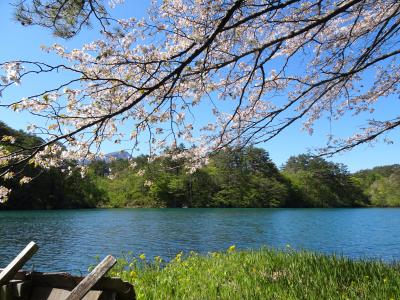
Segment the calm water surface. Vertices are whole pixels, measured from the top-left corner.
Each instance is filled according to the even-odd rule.
[[[296,249],[306,249],[320,252],[341,254],[354,258],[378,258],[386,260],[400,260],[400,209],[114,209],[102,210],[37,211],[20,211],[0,212],[0,267],[5,265],[32,239],[41,247],[33,258],[25,267],[43,271],[68,271],[77,274],[86,272],[89,265],[95,262],[94,256],[98,255],[102,257],[108,254],[119,255],[123,252],[146,253],[147,257],[159,255],[165,258],[170,257],[182,250],[187,251],[193,250],[204,253],[211,251],[223,250],[234,244],[240,249],[256,249],[263,245],[276,248],[285,248],[287,244]]]

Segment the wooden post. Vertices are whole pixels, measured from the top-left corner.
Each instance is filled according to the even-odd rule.
[[[90,290],[102,276],[106,274],[108,270],[110,270],[116,262],[116,260],[113,256],[109,255],[98,264],[93,271],[89,274],[72,290],[70,294],[65,300],[79,300],[83,298]]]
[[[32,242],[30,242],[14,259],[0,274],[0,286],[3,285],[7,284],[9,280],[13,279],[15,275],[31,257],[35,254],[39,247],[38,247],[36,243]]]
[[[8,285],[2,285],[4,286],[0,286],[0,300],[12,300],[12,292],[11,288],[8,287]]]

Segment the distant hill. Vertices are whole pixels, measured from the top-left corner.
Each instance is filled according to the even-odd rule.
[[[84,159],[80,161],[80,164],[87,165],[91,164],[94,161],[102,161],[106,163],[109,163],[113,161],[114,160],[127,160],[133,157],[126,151],[116,151],[118,152],[114,152],[108,153],[103,156],[97,156],[94,160],[88,159]]]
[[[119,151],[115,152],[112,152],[105,155],[105,160],[108,161],[115,159],[120,159],[127,160],[131,158],[132,157],[131,154],[126,151]]]

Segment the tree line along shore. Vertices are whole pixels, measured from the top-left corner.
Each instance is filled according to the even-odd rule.
[[[350,173],[345,165],[327,161],[323,158],[304,154],[291,157],[280,169],[273,163],[266,150],[249,146],[244,148],[228,148],[213,155],[207,165],[192,172],[188,172],[183,159],[172,159],[170,155],[149,161],[148,156],[143,155],[128,159],[115,157],[86,162],[87,172],[83,178],[74,161],[66,162],[63,167],[44,169],[30,165],[15,169],[15,178],[0,183],[12,190],[8,200],[0,205],[0,209],[49,209],[111,207],[371,207],[395,207],[400,205],[400,165],[391,165]],[[41,142],[40,138],[12,129],[4,123],[0,123],[0,147],[29,147]],[[25,176],[35,179],[28,183],[20,184],[21,179]],[[8,140],[1,137],[14,136],[16,141],[11,145]],[[183,146],[173,150],[172,156],[182,150]]]

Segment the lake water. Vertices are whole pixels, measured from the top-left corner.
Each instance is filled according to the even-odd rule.
[[[285,248],[287,244],[296,249],[305,249],[320,252],[341,254],[353,258],[377,258],[389,261],[400,260],[400,209],[372,209],[111,209],[48,211],[18,211],[0,212],[0,266],[4,267],[29,241],[33,240],[41,247],[31,261],[26,264],[26,268],[44,271],[68,271],[75,274],[86,273],[88,266],[94,263],[96,254],[102,257],[108,254],[119,255],[123,252],[145,253],[147,257],[159,255],[165,258],[171,257],[182,250],[187,252],[191,250],[206,253],[210,251],[223,250],[234,244],[239,249],[256,249],[262,246]]]

